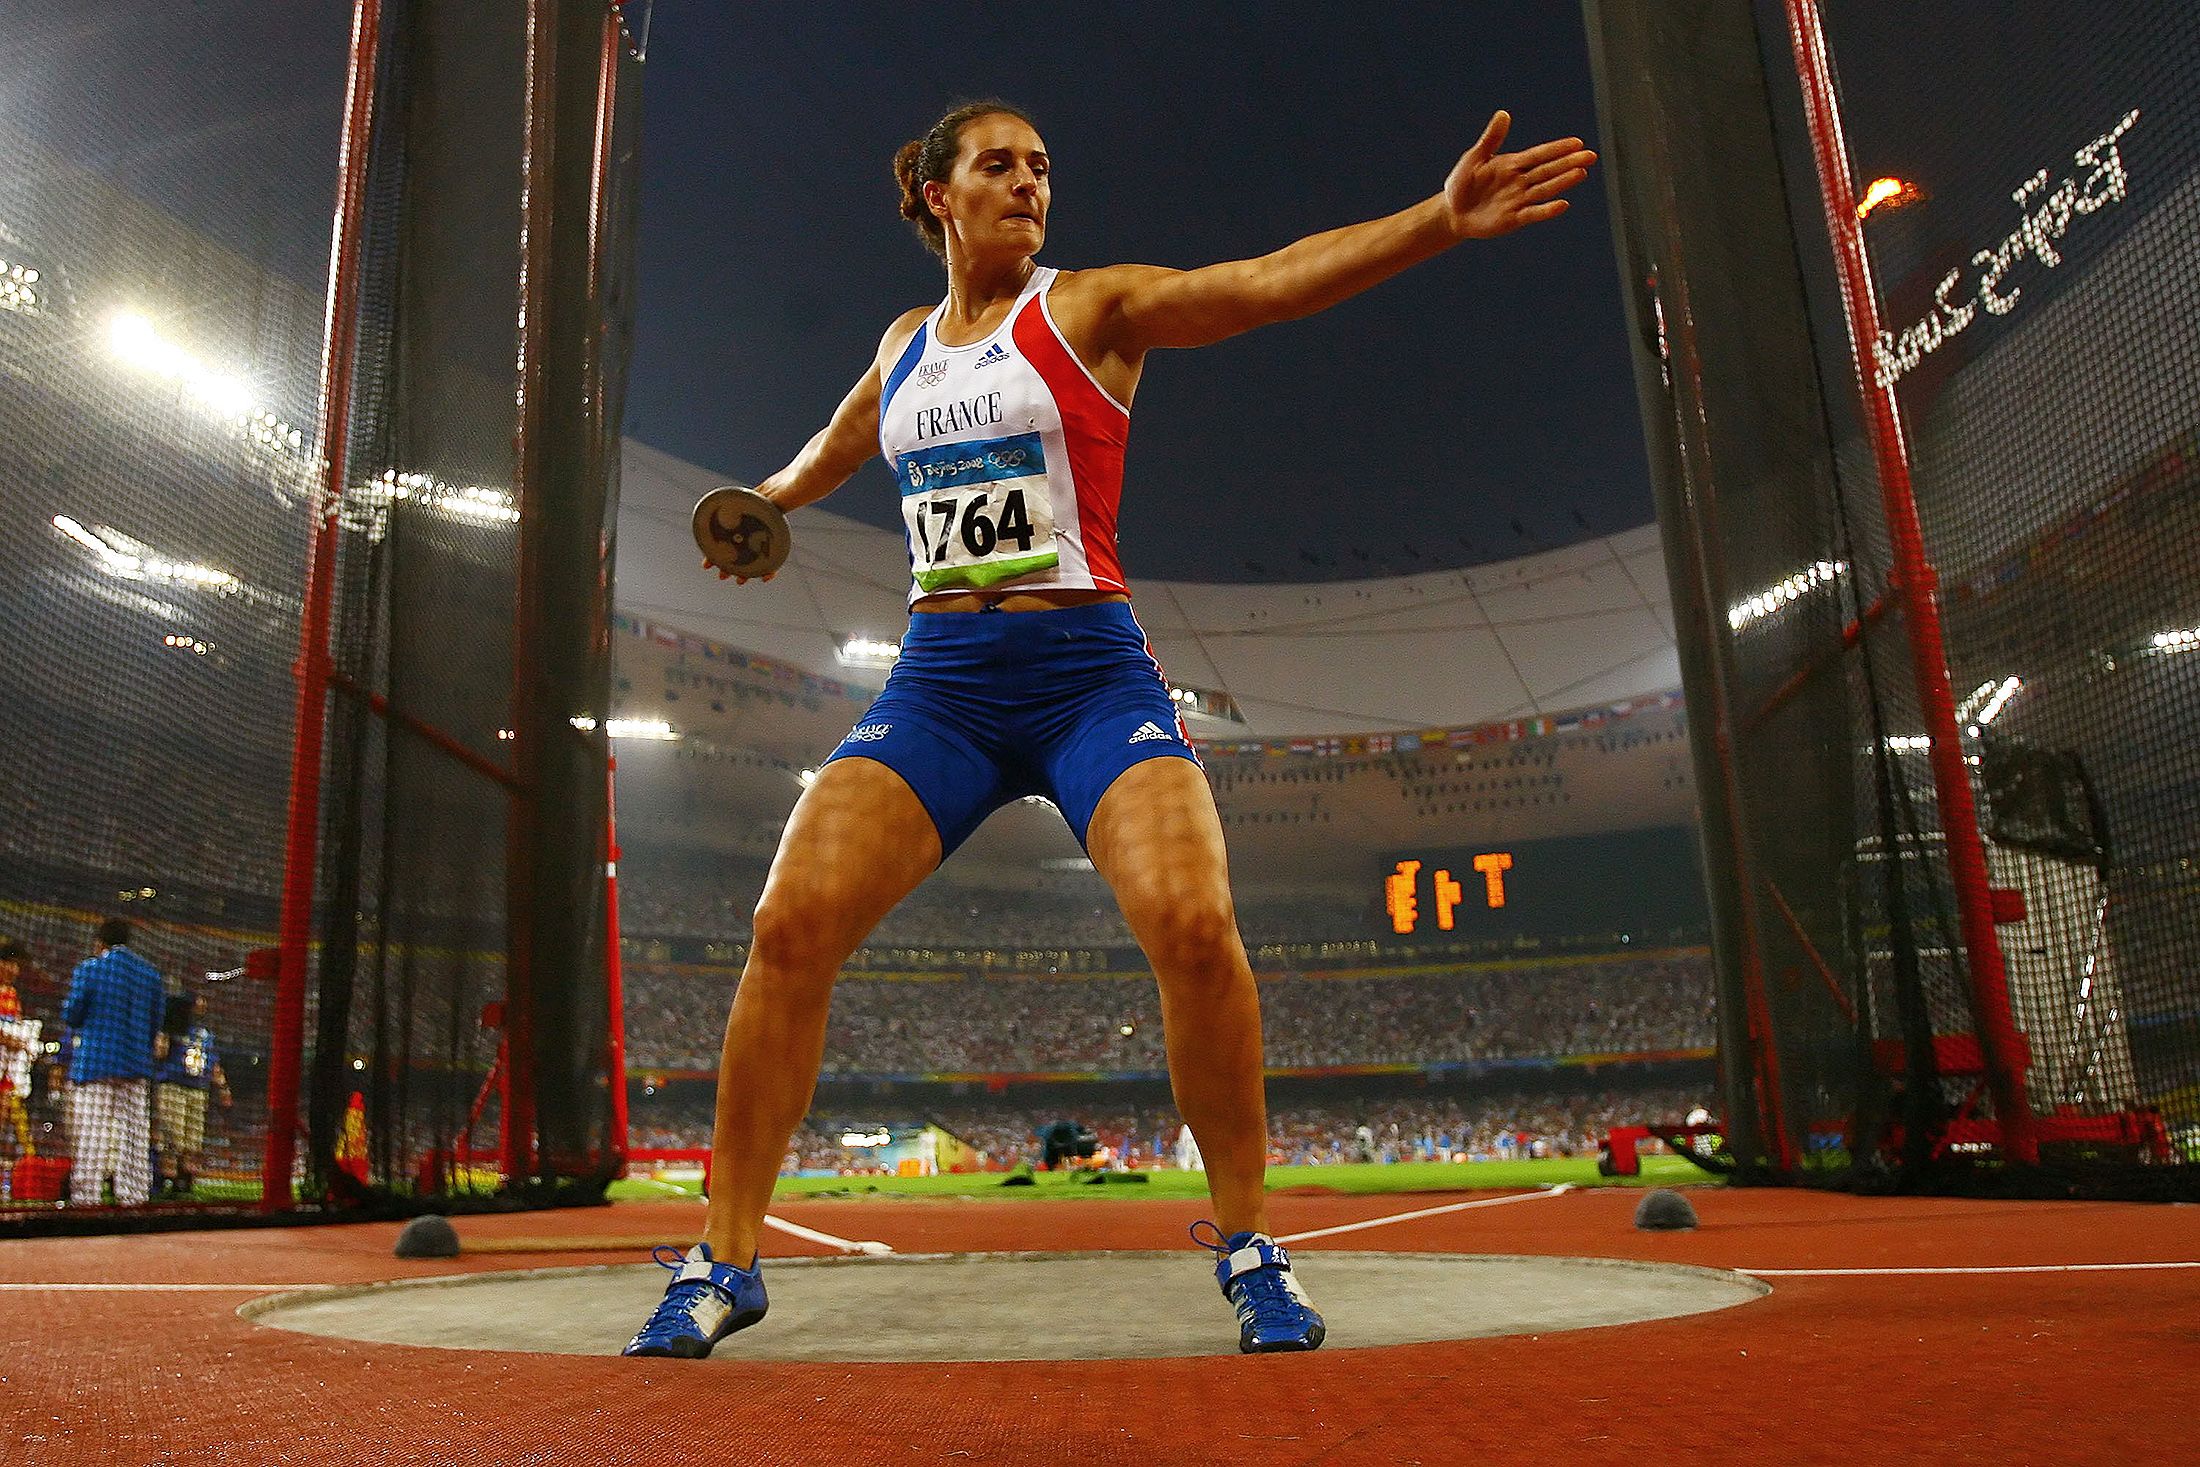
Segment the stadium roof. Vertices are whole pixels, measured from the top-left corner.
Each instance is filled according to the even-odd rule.
[[[1553,551],[1473,568],[1361,581],[1225,586],[1134,580],[1137,613],[1172,681],[1230,695],[1245,723],[1196,717],[1195,731],[1210,737],[1271,737],[1457,726],[1556,712],[1670,690],[1680,685],[1672,613],[1658,531],[1653,524]],[[773,582],[736,587],[705,572],[689,541],[693,502],[725,477],[628,439],[623,456],[616,599],[621,608],[845,681],[876,684],[885,674],[844,665],[838,649],[850,637],[897,640],[905,623],[906,551],[900,537],[812,506],[795,515],[793,560]]]

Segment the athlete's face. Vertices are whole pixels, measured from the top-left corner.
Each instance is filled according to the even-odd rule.
[[[962,128],[958,158],[947,180],[927,186],[928,195],[950,234],[972,251],[1035,254],[1042,245],[1051,198],[1050,159],[1037,132],[1021,119],[1005,114],[993,114],[972,120]]]

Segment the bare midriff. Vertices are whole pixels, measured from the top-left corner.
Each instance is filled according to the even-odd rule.
[[[1131,598],[1124,592],[1066,588],[1002,592],[961,591],[928,596],[913,606],[914,612],[972,612],[990,610],[1009,612],[1053,609],[1109,602],[1127,602]]]

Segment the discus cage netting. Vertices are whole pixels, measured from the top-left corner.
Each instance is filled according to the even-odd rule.
[[[328,790],[322,851],[321,968],[306,1116],[323,1184],[435,1196],[574,1186],[597,1192],[618,1169],[606,947],[608,617],[623,379],[628,337],[639,60],[618,12],[597,1],[484,7],[433,0],[384,0],[385,41],[366,203],[351,466],[337,572]]]
[[[604,647],[627,324],[640,63],[618,7],[596,0],[480,7],[421,0],[300,5],[221,0],[189,8],[119,3],[17,9],[0,27],[0,551],[8,649],[0,668],[0,938],[22,944],[18,1015],[0,1020],[0,1221],[50,1224],[63,1197],[129,1199],[68,1176],[82,1137],[66,998],[101,917],[125,916],[172,997],[163,1028],[177,1038],[193,997],[233,1100],[225,1110],[211,1081],[203,1139],[150,1130],[163,1152],[194,1138],[189,1196],[153,1199],[151,1212],[318,1207],[564,1181],[598,1187],[616,1148],[606,1055]],[[322,504],[335,506],[326,747],[303,781],[321,819],[288,832],[311,544]],[[320,443],[332,217],[349,123],[360,125],[353,307],[338,324],[343,443]],[[288,993],[280,941],[286,862],[307,895]],[[368,107],[346,79],[360,19]],[[513,1011],[529,1024],[522,1057],[501,1065]],[[287,1004],[298,1046],[274,1091]],[[511,1092],[528,1105],[516,1142],[499,1101]]]
[[[1722,1053],[1736,1148],[1754,1175],[1848,1185],[2156,1195],[2200,1193],[2200,729],[2200,345],[2192,325],[2200,278],[2200,12],[2160,5],[1879,7],[1843,0],[1588,2],[1615,219],[1690,700],[1722,996]]]

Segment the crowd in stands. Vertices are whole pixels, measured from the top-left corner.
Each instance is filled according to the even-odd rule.
[[[1662,1088],[1563,1095],[1524,1090],[1424,1100],[1383,1099],[1271,1108],[1269,1119],[1271,1165],[1506,1159],[1590,1154],[1614,1125],[1681,1121],[1694,1107],[1715,1108],[1709,1085],[1699,1089]],[[783,1171],[863,1171],[865,1154],[840,1143],[845,1132],[937,1124],[982,1154],[984,1169],[1001,1170],[1042,1160],[1040,1129],[1062,1119],[1084,1125],[1126,1165],[1168,1164],[1182,1121],[1173,1106],[1113,1106],[1040,1111],[1009,1105],[959,1104],[900,1113],[855,1115],[814,1111],[795,1135]],[[636,1103],[631,1132],[636,1148],[701,1149],[710,1143],[710,1102],[706,1094]]]
[[[987,891],[982,894],[943,884],[929,884],[907,898],[884,919],[868,940],[873,947],[949,947],[998,944],[1003,933],[1024,932],[1050,946],[1127,947],[1134,941],[1112,900],[1096,886],[1080,900],[1052,892]],[[746,945],[764,873],[731,865],[722,874],[683,864],[654,864],[629,877],[633,863],[622,857],[621,917],[623,930],[631,937],[697,938]]]
[[[989,888],[979,891],[941,881],[927,882],[890,912],[869,938],[871,948],[1000,946],[1004,943],[1069,948],[1130,948],[1135,942],[1111,895],[1095,876],[1068,876],[1028,890]],[[684,938],[745,946],[766,870],[759,864],[687,853],[623,850],[620,881],[622,931],[631,939]],[[1302,898],[1242,901],[1236,914],[1247,945],[1306,942],[1371,929],[1373,896],[1356,902]]]
[[[1217,751],[1208,761],[1208,775],[1228,825],[1325,823],[1331,814],[1329,792],[1373,781],[1381,781],[1419,817],[1518,810],[1572,804],[1568,775],[1648,748],[1661,757],[1632,760],[1637,782],[1654,781],[1661,792],[1688,790],[1685,716],[1679,709],[1662,709],[1509,742],[1454,745],[1448,741],[1430,743],[1415,750],[1282,760],[1262,756],[1232,757]],[[1251,795],[1272,805],[1305,793],[1304,809],[1264,809],[1233,814],[1232,796]]]
[[[1713,981],[1707,954],[1699,952],[1616,959],[1469,968],[1452,973],[1391,978],[1284,980],[1261,985],[1269,1064],[1284,1065],[1417,1063],[1685,1049],[1709,1046],[1714,1040]]]
[[[1412,1064],[1700,1049],[1714,1043],[1713,981],[1706,953],[1682,953],[1415,972],[1397,977],[1276,977],[1259,983],[1268,1064],[1281,1067]],[[845,977],[835,989],[824,1057],[825,1075],[1159,1071],[1166,1066],[1157,992],[1150,977],[1044,977],[954,975],[934,979]],[[633,964],[627,968],[626,1019],[630,1064],[673,1070],[713,1070],[736,971]]]

